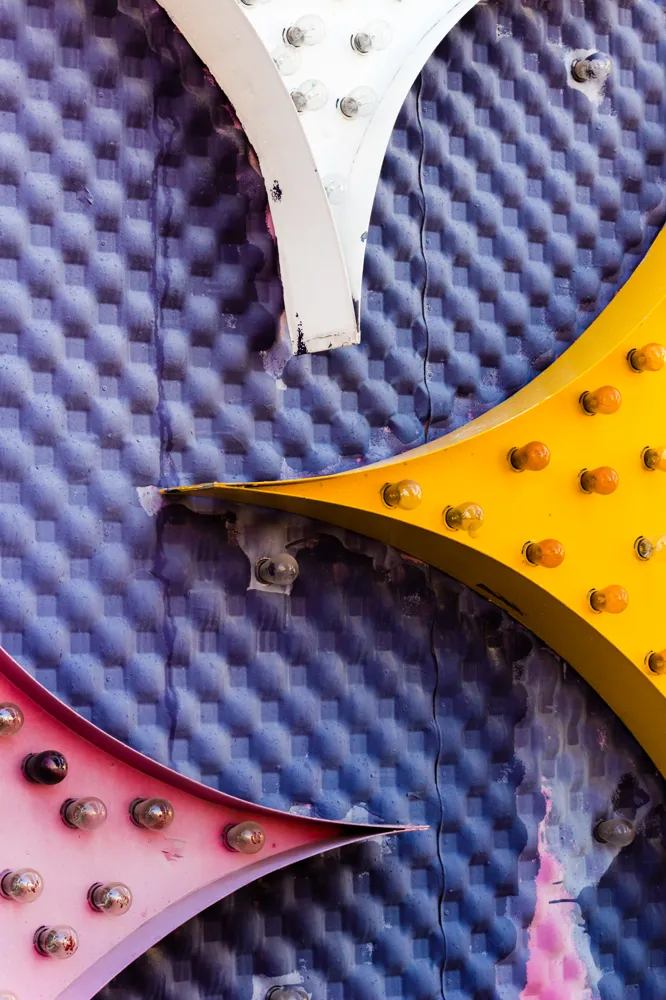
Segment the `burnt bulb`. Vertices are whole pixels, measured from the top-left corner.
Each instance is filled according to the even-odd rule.
[[[47,785],[55,785],[63,781],[67,775],[68,769],[68,764],[64,754],[54,750],[50,750],[27,755],[23,761],[22,768],[24,775],[30,782]]]
[[[40,874],[32,869],[26,868],[17,870],[4,872],[0,877],[0,891],[3,897],[21,903],[28,903],[33,902],[41,896],[43,889],[43,880]]]
[[[164,798],[137,799],[130,805],[130,816],[135,824],[149,830],[163,830],[170,826],[175,817],[174,809],[171,803],[165,799]]]
[[[97,883],[91,887],[87,896],[92,909],[109,916],[121,916],[131,908],[133,896],[130,890],[124,883],[115,883],[105,884]]]
[[[50,927],[42,926],[34,934],[34,946],[38,953],[46,957],[63,960],[70,958],[76,953],[79,944],[78,935],[74,929],[65,925],[59,925]]]
[[[65,825],[87,832],[91,832],[103,825],[107,818],[107,810],[103,801],[95,797],[77,799],[69,799],[64,802],[61,808],[61,815]]]

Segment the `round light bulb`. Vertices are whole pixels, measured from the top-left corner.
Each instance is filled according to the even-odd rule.
[[[571,66],[571,71],[572,75],[577,82],[585,82],[590,81],[603,82],[609,77],[612,67],[612,62],[610,56],[596,51],[583,58],[574,60]]]
[[[49,927],[43,926],[36,931],[34,937],[34,944],[37,951],[46,957],[64,960],[70,958],[76,953],[79,943],[77,933],[70,926],[57,926]]]
[[[263,827],[255,821],[244,821],[228,828],[223,835],[225,844],[230,850],[249,855],[257,854],[265,845],[265,833]]]
[[[539,542],[533,542],[527,543],[524,550],[527,561],[534,565],[541,566],[545,568],[555,568],[561,565],[565,556],[565,551],[562,543],[554,539],[546,539]]]
[[[628,356],[629,364],[634,371],[641,372],[656,372],[662,369],[666,363],[666,347],[656,342],[652,342],[639,349],[635,349],[630,352]]]
[[[301,54],[298,50],[283,44],[278,46],[271,52],[271,56],[280,74],[284,76],[289,76],[300,70],[302,63],[302,58]]]
[[[616,413],[620,409],[622,398],[620,392],[615,388],[611,386],[603,386],[592,392],[586,392],[582,394],[580,401],[583,411],[589,415],[603,414],[608,415]]]
[[[659,447],[647,448],[643,451],[642,456],[643,462],[646,468],[651,471],[666,471],[666,447]]]
[[[599,822],[595,828],[594,833],[595,837],[599,842],[622,848],[628,846],[634,841],[636,833],[634,823],[630,820],[620,817],[615,818]]]
[[[109,916],[119,916],[125,914],[130,909],[133,899],[130,889],[122,883],[113,883],[107,884],[97,883],[91,887],[88,893],[88,900],[92,909]]]
[[[484,517],[482,508],[477,503],[469,502],[453,507],[446,508],[444,515],[446,526],[452,530],[461,530],[469,533],[473,535],[479,530],[483,523]]]
[[[547,467],[550,461],[550,453],[548,448],[544,443],[537,441],[533,441],[521,447],[512,449],[509,455],[510,464],[514,471],[541,471]]]
[[[320,109],[327,103],[328,97],[328,92],[325,86],[321,81],[314,79],[310,79],[303,82],[298,88],[291,92],[292,100],[296,109],[299,113],[303,113],[307,111],[315,111]]]
[[[130,817],[136,825],[152,831],[159,831],[168,828],[172,823],[175,817],[174,808],[170,802],[162,798],[155,797],[147,799],[137,799],[130,805]]]
[[[22,728],[24,721],[23,711],[17,705],[7,702],[5,703],[0,703],[0,738],[13,736]]]
[[[309,995],[304,988],[297,986],[278,986],[277,985],[269,988],[266,994],[265,1000],[309,1000]]]
[[[614,614],[622,613],[627,607],[629,602],[629,596],[626,590],[622,587],[618,585],[610,585],[601,590],[592,590],[589,596],[589,601],[592,608],[595,612],[604,612]]]
[[[394,508],[398,507],[407,510],[412,510],[419,506],[422,500],[422,490],[418,483],[411,480],[402,480],[396,483],[387,484],[382,490],[382,497],[385,504],[389,507]]]
[[[666,650],[663,650],[655,652],[650,652],[646,658],[649,669],[656,674],[662,674],[666,673]]]
[[[30,754],[25,757],[22,764],[22,770],[26,779],[34,783],[49,785],[56,785],[64,780],[68,772],[68,763],[63,754],[57,751],[42,751],[44,752]]]
[[[15,994],[4,990],[0,990],[0,1000],[18,1000]]]
[[[379,20],[374,20],[366,25],[351,38],[352,46],[359,54],[367,54],[371,52],[380,51],[388,47],[391,43],[393,39],[393,34],[390,27],[385,21]]]
[[[4,898],[23,903],[32,903],[41,896],[43,889],[43,880],[40,874],[32,869],[26,868],[13,871],[6,871],[0,877],[0,892]]]
[[[284,35],[285,42],[291,46],[296,47],[316,45],[322,41],[325,36],[326,32],[325,24],[322,18],[316,14],[309,14],[301,17],[292,25],[285,30]]]
[[[610,495],[616,490],[619,484],[619,477],[616,471],[609,467],[600,467],[593,470],[585,470],[580,476],[580,485],[582,490],[587,493],[594,493],[600,495]]]
[[[258,560],[255,566],[255,573],[258,580],[265,585],[286,587],[292,585],[299,575],[299,567],[295,558],[288,553],[281,553],[272,557],[265,557]]]
[[[339,106],[344,117],[351,119],[360,118],[369,116],[374,113],[379,103],[377,95],[373,89],[367,86],[361,86],[354,89],[340,101]]]
[[[635,546],[637,554],[641,560],[646,561],[661,553],[666,552],[666,535],[662,535],[649,538],[642,536],[637,539]]]
[[[101,826],[107,820],[107,812],[105,804],[98,798],[93,798],[69,799],[64,802],[61,808],[61,815],[64,822],[67,826],[88,832],[95,830]]]

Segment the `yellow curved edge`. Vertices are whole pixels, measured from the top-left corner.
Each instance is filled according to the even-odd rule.
[[[557,362],[515,396],[460,430],[391,460],[334,476],[255,484],[208,484],[161,490],[164,497],[213,496],[285,510],[326,521],[381,540],[440,569],[473,588],[527,626],[574,666],[628,726],[666,776],[666,678],[646,668],[647,653],[666,649],[666,550],[647,562],[639,560],[633,547],[637,537],[666,535],[666,473],[646,470],[641,457],[644,447],[666,446],[666,371],[635,373],[626,359],[630,350],[651,342],[666,344],[666,233],[664,229],[637,271],[594,324]],[[476,538],[446,528],[443,510],[469,500],[481,505],[486,519]],[[551,451],[550,465],[541,472],[513,472],[507,458],[511,449],[535,440],[544,442]],[[523,557],[524,543],[553,537],[563,543],[567,556],[555,570],[532,566]],[[403,478],[420,484],[424,500],[415,510],[390,509],[382,502],[382,487]],[[582,393],[608,384],[618,388],[623,402],[616,414],[587,416],[578,402]],[[579,487],[580,471],[609,465],[619,473],[620,487],[611,496],[587,495]],[[588,593],[611,584],[620,584],[629,593],[629,606],[620,614],[596,614],[590,607]]]

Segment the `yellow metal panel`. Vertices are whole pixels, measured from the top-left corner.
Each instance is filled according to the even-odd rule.
[[[642,456],[645,447],[666,447],[666,370],[637,372],[629,365],[628,353],[651,342],[666,343],[666,234],[663,230],[639,269],[591,328],[544,373],[505,403],[450,435],[391,460],[335,476],[257,484],[207,484],[163,490],[164,497],[184,499],[188,494],[215,496],[287,510],[330,522],[384,541],[449,573],[509,612],[564,656],[598,691],[634,733],[666,775],[666,677],[655,674],[645,665],[648,652],[666,649],[666,545],[647,562],[637,558],[635,539],[666,535],[666,473],[646,469]],[[484,524],[474,536],[447,528],[444,509],[471,501],[483,508]],[[565,560],[555,569],[531,565],[523,555],[525,542],[556,538],[565,547]],[[540,471],[513,471],[508,455],[533,440],[547,445],[551,461]],[[383,501],[383,487],[407,478],[419,484],[423,500],[414,509],[390,508]],[[587,415],[580,401],[582,394],[608,385],[620,391],[622,401],[616,413]],[[627,609],[618,614],[596,613],[590,605],[589,592],[618,584],[630,596]],[[610,466],[619,476],[619,485],[611,495],[588,494],[580,488],[580,472]]]

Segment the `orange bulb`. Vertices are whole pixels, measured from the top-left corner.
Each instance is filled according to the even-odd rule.
[[[509,455],[509,460],[514,471],[541,471],[547,467],[550,461],[550,453],[547,447],[543,442],[533,441],[521,447],[512,449]]]
[[[615,413],[619,410],[622,400],[620,392],[612,386],[603,386],[592,392],[586,392],[581,395],[580,402],[585,413],[589,415],[604,414],[610,415]]]
[[[642,456],[645,467],[651,471],[666,471],[666,447],[661,447],[647,448],[643,451]]]
[[[473,536],[483,524],[484,515],[481,507],[475,503],[470,502],[461,504],[456,507],[448,507],[444,512],[445,523],[452,530],[461,530],[469,533]]]
[[[594,611],[615,614],[621,613],[628,606],[629,596],[625,589],[618,585],[610,585],[601,590],[594,590],[590,593],[589,600]]]
[[[666,650],[661,650],[663,651],[649,653],[647,657],[647,665],[651,671],[657,674],[662,674],[666,673]]]
[[[635,371],[642,372],[646,371],[651,372],[655,372],[661,370],[666,363],[666,349],[663,345],[654,342],[648,344],[641,348],[632,350],[629,354],[628,358],[630,365]]]
[[[595,493],[601,495],[610,495],[616,490],[619,484],[619,477],[616,471],[609,467],[600,467],[593,470],[585,470],[580,476],[580,485],[583,491],[587,493]]]
[[[382,491],[382,496],[385,504],[390,507],[394,508],[398,507],[407,510],[412,510],[419,506],[422,500],[422,490],[418,483],[411,480],[403,480],[396,483],[387,484]]]
[[[526,559],[533,565],[539,565],[546,568],[555,568],[561,565],[565,556],[565,551],[562,543],[554,539],[546,539],[539,542],[531,542],[527,544],[524,550]]]

